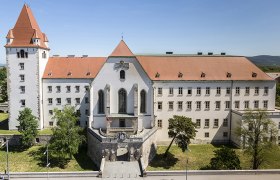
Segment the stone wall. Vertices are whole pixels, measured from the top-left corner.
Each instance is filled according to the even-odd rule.
[[[143,143],[142,148],[142,156],[144,161],[143,168],[146,168],[151,160],[153,159],[156,154],[156,150],[157,146],[156,143],[157,139],[156,132],[156,128],[155,130],[151,130],[153,131],[148,135],[150,136],[147,136]]]
[[[6,142],[6,140],[9,140],[9,145],[12,146],[16,146],[20,145],[20,141],[21,135],[12,135],[0,134],[0,144],[4,142]],[[52,135],[38,135],[35,140],[35,144],[41,145],[45,145],[50,140],[51,136]]]

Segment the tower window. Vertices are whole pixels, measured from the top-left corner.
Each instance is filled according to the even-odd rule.
[[[24,70],[24,63],[19,63],[20,69],[20,70]]]
[[[122,70],[120,72],[120,79],[123,80],[125,79],[125,72],[126,71]]]
[[[20,58],[24,58],[25,53],[24,50],[20,50]]]
[[[20,102],[22,107],[25,107],[25,100],[21,100]]]
[[[46,57],[46,52],[44,51],[43,50],[42,57],[43,58],[45,59]]]
[[[125,90],[126,89],[121,88],[123,89],[120,89],[118,95],[119,95],[118,100],[119,98],[119,113],[126,113],[126,107],[127,101],[126,103],[127,97],[126,98],[127,94]]]

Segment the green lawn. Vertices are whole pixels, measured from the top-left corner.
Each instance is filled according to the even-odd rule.
[[[147,168],[147,170],[182,170],[186,169],[186,160],[188,157],[188,169],[197,170],[209,164],[211,159],[214,155],[213,151],[220,147],[209,144],[202,145],[190,145],[190,151],[184,153],[175,145],[171,147],[170,152],[165,160],[163,156],[167,146],[159,146],[157,150],[157,154],[156,156]],[[263,169],[280,169],[280,149],[272,151],[267,155],[268,161],[264,163],[261,167]],[[234,149],[240,158],[241,164],[242,169],[250,169],[250,161],[248,156],[244,154],[241,149]]]
[[[29,149],[25,151],[21,151],[20,149],[10,147],[9,159],[10,171],[15,172],[38,172],[47,171],[46,164],[46,155],[44,155],[45,147],[41,146],[34,146]],[[75,157],[71,160],[69,162],[66,166],[62,168],[55,164],[57,163],[51,159],[50,160],[51,165],[50,166],[49,171],[85,171],[98,170],[90,159],[86,154],[86,149],[84,148],[85,149],[81,149],[80,153],[74,156]],[[0,151],[0,172],[4,172],[4,171],[6,167],[6,152],[4,147]]]
[[[8,113],[0,113],[0,122],[1,122],[8,119],[8,115],[9,117]]]

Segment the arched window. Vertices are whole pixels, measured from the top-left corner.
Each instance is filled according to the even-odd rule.
[[[140,113],[145,113],[146,111],[146,94],[145,90],[142,90],[140,93],[140,98],[141,102],[140,107]]]
[[[118,93],[119,105],[119,113],[126,113],[126,108],[127,104],[126,100],[127,102],[127,97],[126,97],[127,95],[125,89],[120,89]]]
[[[125,72],[126,71],[122,70],[120,72],[120,79],[125,79]]]
[[[100,114],[104,114],[104,92],[101,90],[99,90],[98,95],[98,113]]]
[[[24,50],[20,50],[20,57],[23,58],[24,58],[25,54]]]

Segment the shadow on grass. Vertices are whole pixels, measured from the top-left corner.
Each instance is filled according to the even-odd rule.
[[[0,122],[0,130],[8,130],[8,118]]]
[[[74,155],[74,157],[81,168],[85,170],[92,170],[97,171],[99,170],[90,158],[90,157],[87,156],[87,146],[83,145],[85,146],[81,146],[79,150],[79,153]]]
[[[168,151],[167,157],[164,157],[164,153],[162,154],[157,154],[151,162],[150,162],[149,166],[156,168],[161,167],[165,169],[169,169],[175,165],[179,159],[174,156],[174,155],[169,152]]]
[[[241,149],[239,148],[238,147],[231,144],[216,144],[212,143],[212,145],[216,148],[221,148],[223,146],[233,149]]]

